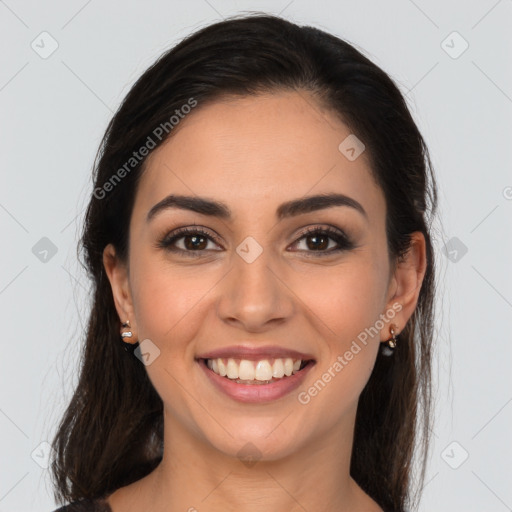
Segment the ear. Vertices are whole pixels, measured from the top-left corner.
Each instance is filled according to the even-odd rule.
[[[426,250],[426,243],[424,235],[420,232],[413,232],[411,235],[411,241],[409,249],[397,263],[388,288],[388,297],[386,307],[386,311],[395,310],[396,314],[391,322],[384,327],[381,331],[381,341],[387,341],[390,337],[390,328],[393,323],[396,327],[394,332],[398,334],[403,330],[407,322],[414,312],[417,304],[419,295],[425,274],[427,265]]]
[[[120,319],[121,324],[127,321],[130,321],[130,330],[134,333],[133,342],[137,339],[136,333],[137,331],[133,305],[129,281],[128,270],[127,265],[118,256],[113,245],[109,244],[105,248],[103,252],[103,264],[112,289],[113,297],[116,309]]]

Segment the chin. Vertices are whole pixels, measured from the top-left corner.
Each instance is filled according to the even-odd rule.
[[[238,458],[243,462],[258,461],[273,461],[285,458],[289,456],[300,449],[300,437],[296,435],[295,430],[288,425],[284,428],[279,426],[282,419],[272,419],[266,418],[258,421],[250,420],[250,424],[246,421],[237,421],[224,425],[226,429],[233,437],[223,431],[219,438],[212,438],[210,430],[207,436],[208,440],[212,447],[230,457]]]

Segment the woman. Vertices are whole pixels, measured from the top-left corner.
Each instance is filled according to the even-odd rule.
[[[79,382],[55,438],[52,466],[56,499],[73,503],[58,510],[141,511],[216,510],[402,511],[415,506],[417,496],[412,488],[414,444],[419,446],[418,482],[423,478],[430,422],[434,271],[430,225],[438,197],[427,148],[393,80],[349,44],[315,28],[299,26],[274,16],[253,15],[220,22],[196,32],[165,54],[136,82],[109,125],[95,167],[95,183],[85,220],[82,244],[94,291]]]

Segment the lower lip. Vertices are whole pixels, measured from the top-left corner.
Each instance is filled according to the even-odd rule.
[[[288,377],[284,377],[268,384],[252,384],[254,385],[239,384],[232,380],[217,374],[207,367],[204,360],[199,360],[198,363],[211,381],[217,388],[236,401],[247,403],[260,403],[273,401],[285,396],[290,393],[299,386],[315,363],[311,362],[306,365],[302,370]]]

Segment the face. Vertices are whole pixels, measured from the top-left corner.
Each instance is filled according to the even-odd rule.
[[[235,457],[250,441],[264,458],[271,460],[291,454],[339,432],[349,432],[353,424],[358,398],[372,371],[380,341],[388,339],[390,322],[404,326],[397,305],[397,282],[390,267],[385,229],[386,206],[382,191],[372,179],[366,153],[349,160],[338,148],[351,131],[331,113],[325,111],[306,93],[289,92],[225,100],[198,107],[184,119],[175,134],[150,155],[136,195],[131,221],[128,265],[118,261],[108,266],[120,319],[129,318],[138,340],[150,340],[147,373],[164,403],[165,419],[178,432],[186,432],[206,447]],[[271,377],[269,372],[281,375],[289,355],[292,362],[303,357],[306,367],[289,376]],[[221,203],[222,208],[192,206],[193,202],[171,202],[170,195]],[[215,359],[218,351],[229,375],[216,375],[203,358]],[[346,197],[331,204],[304,200],[315,196],[334,194]],[[298,200],[303,207],[288,207]],[[219,361],[213,369],[222,372]]]

